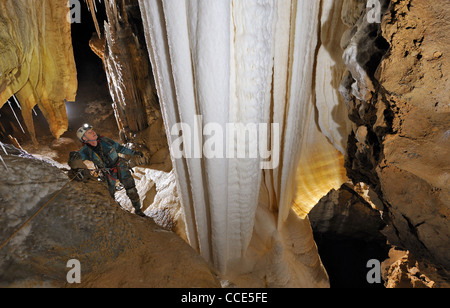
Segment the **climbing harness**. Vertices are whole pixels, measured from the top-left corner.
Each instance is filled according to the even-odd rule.
[[[115,181],[116,185],[115,186],[116,191],[120,191],[124,189],[125,188],[120,179],[120,174],[119,163],[122,162],[131,173],[135,173],[133,169],[130,165],[130,161],[126,159],[122,158],[119,158],[115,164],[114,167],[108,168],[105,167],[101,168],[97,167],[93,170],[95,174],[97,174],[99,179],[106,182],[106,178],[111,179],[109,180]]]
[[[9,241],[19,233],[29,222],[33,219],[49,204],[67,187],[70,183],[78,177],[78,171],[77,174],[73,177],[55,194],[41,207],[26,221],[5,241],[0,245],[0,250],[5,246],[7,245]]]

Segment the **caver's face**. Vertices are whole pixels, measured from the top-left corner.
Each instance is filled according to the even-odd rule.
[[[93,146],[97,146],[97,140],[98,136],[94,130],[90,129],[91,130],[86,131],[83,138],[86,142],[87,143]]]

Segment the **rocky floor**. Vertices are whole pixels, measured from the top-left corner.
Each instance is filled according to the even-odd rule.
[[[87,183],[73,181],[64,187],[69,180],[65,172],[53,165],[20,152],[6,145],[9,155],[3,157],[9,169],[0,180],[0,198],[2,205],[0,219],[1,230],[0,237],[2,244],[0,251],[0,287],[221,287],[204,260],[182,239],[174,233],[160,227],[149,217],[143,218],[125,211],[111,198],[102,183],[91,181]],[[81,263],[81,284],[68,284],[67,277],[69,270],[66,263],[73,258]],[[42,207],[42,209],[27,225],[22,224]],[[20,230],[13,237],[9,238],[16,230]]]

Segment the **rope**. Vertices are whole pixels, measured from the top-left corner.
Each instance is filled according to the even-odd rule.
[[[49,200],[24,223],[4,242],[0,245],[0,250],[4,248],[3,247],[7,245],[10,240],[14,237],[33,219],[49,204],[74,180],[78,176],[78,172],[76,176],[75,176],[71,179]]]

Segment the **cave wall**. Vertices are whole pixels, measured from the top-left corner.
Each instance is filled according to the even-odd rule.
[[[450,259],[448,249],[450,242],[449,207],[449,169],[450,163],[448,134],[450,122],[448,89],[450,85],[448,77],[449,60],[448,55],[449,29],[448,17],[450,13],[447,1],[395,0],[390,2],[380,26],[372,29],[367,24],[366,31],[370,33],[376,47],[367,62],[361,61],[373,88],[366,87],[366,96],[356,96],[352,83],[364,84],[364,80],[355,74],[351,74],[350,82],[343,80],[343,92],[349,107],[349,116],[354,124],[349,140],[346,164],[349,177],[356,182],[366,182],[383,202],[383,218],[388,225],[384,231],[390,243],[410,251],[416,258],[428,260],[440,266],[448,268]],[[378,49],[386,53],[381,58]],[[366,45],[367,41],[361,40],[361,45]],[[360,23],[359,29],[366,27]]]
[[[0,2],[0,69],[0,107],[4,105],[11,96],[15,94],[22,107],[22,114],[27,130],[31,135],[34,143],[37,144],[32,116],[32,108],[37,105],[49,124],[51,132],[57,139],[68,129],[68,123],[65,105],[65,99],[74,101],[77,88],[77,74],[73,54],[71,35],[71,27],[69,13],[69,8],[64,1],[4,0]]]

